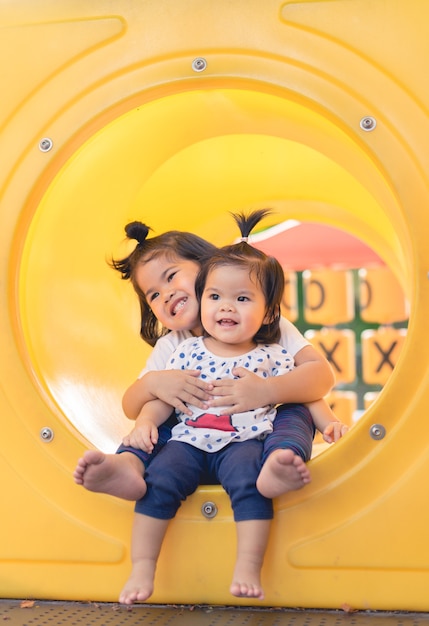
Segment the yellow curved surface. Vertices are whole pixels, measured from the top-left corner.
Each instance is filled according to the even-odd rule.
[[[272,223],[291,217],[328,223],[353,233],[370,245],[396,273],[411,302],[410,326],[400,361],[382,393],[347,438],[311,462],[313,481],[307,489],[276,500],[276,515],[264,571],[265,605],[339,608],[429,610],[427,584],[429,549],[426,541],[429,513],[424,484],[429,469],[427,412],[429,335],[427,330],[429,247],[428,181],[429,85],[423,80],[429,47],[426,31],[429,5],[421,0],[375,3],[370,0],[305,1],[237,0],[233,3],[188,0],[179,3],[102,0],[70,3],[15,1],[4,12],[0,45],[4,83],[0,113],[1,334],[0,385],[2,502],[0,550],[2,595],[12,597],[114,601],[128,573],[132,504],[76,488],[70,475],[78,457],[89,444],[111,452],[129,425],[119,409],[122,391],[137,374],[148,352],[138,337],[138,312],[134,294],[108,267],[105,260],[126,250],[120,239],[125,222],[139,217],[159,232],[173,228],[192,230],[220,245],[230,240],[231,210],[270,206],[276,210]],[[220,488],[201,488],[183,507],[170,527],[157,574],[154,602],[232,604],[228,589],[233,562],[235,535],[228,500]],[[215,500],[220,513],[208,522],[199,512],[205,500]],[[378,441],[370,436],[372,423],[383,424],[387,435]],[[363,130],[359,122],[369,116],[377,120],[374,131]],[[204,71],[194,71],[193,61],[201,56],[208,63]],[[42,152],[40,141],[51,138],[53,147]],[[40,434],[54,432],[51,442]]]

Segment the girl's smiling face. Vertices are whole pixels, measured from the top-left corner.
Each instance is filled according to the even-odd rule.
[[[154,314],[162,325],[169,330],[189,330],[198,336],[202,331],[199,315],[199,306],[195,293],[195,283],[200,267],[196,262],[172,256],[161,255],[136,267],[136,281]]]
[[[208,273],[201,301],[201,317],[204,328],[210,337],[225,346],[230,346],[232,353],[241,353],[253,348],[255,344],[253,338],[259,330],[262,324],[268,323],[265,298],[261,288],[250,274],[248,269],[229,265],[223,265],[213,269]]]

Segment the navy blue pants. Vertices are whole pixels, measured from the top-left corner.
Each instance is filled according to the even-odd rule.
[[[283,404],[278,407],[275,419],[273,423],[273,431],[265,438],[263,449],[262,464],[264,464],[269,455],[276,449],[290,449],[299,456],[306,462],[311,458],[312,448],[315,431],[315,427],[309,409],[305,406],[301,404]]]
[[[262,496],[256,488],[256,481],[261,468],[263,442],[255,439],[241,442],[230,443],[217,452],[209,453],[193,446],[179,441],[169,441],[151,462],[145,474],[145,478],[148,489],[146,495],[136,503],[135,512],[156,518],[167,520],[173,518],[182,502],[196,490],[200,484],[221,484],[230,497],[235,521],[256,520],[268,520],[273,518],[272,501]]]
[[[311,455],[315,429],[310,412],[307,407],[301,404],[283,404],[278,407],[276,417],[273,424],[273,431],[268,435],[263,443],[262,460],[262,465],[275,449],[291,449],[306,462],[310,459]],[[131,452],[139,457],[147,469],[156,456],[171,436],[171,429],[176,422],[171,418],[159,428],[159,440],[152,453],[148,454],[142,450],[124,446],[118,448],[117,453],[126,452]]]

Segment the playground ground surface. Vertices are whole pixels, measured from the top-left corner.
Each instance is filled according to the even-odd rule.
[[[0,621],[11,626],[61,626],[108,626],[142,624],[146,626],[305,626],[418,626],[429,623],[428,613],[396,612],[352,611],[349,607],[339,610],[305,610],[286,608],[265,608],[192,605],[153,605],[143,604],[127,607],[114,603],[43,601],[1,599],[0,604]]]

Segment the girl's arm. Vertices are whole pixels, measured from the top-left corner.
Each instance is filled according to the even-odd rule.
[[[125,391],[122,401],[122,405],[125,415],[130,419],[137,419],[146,403],[158,398],[171,406],[188,415],[192,415],[185,403],[189,403],[203,410],[208,408],[206,402],[210,397],[207,392],[214,388],[212,384],[199,379],[200,372],[196,370],[164,370],[147,372],[143,377],[138,379]]]
[[[278,376],[266,378],[262,378],[240,367],[233,372],[239,378],[235,380],[227,379],[213,382],[214,387],[212,395],[217,397],[208,404],[213,407],[228,405],[228,412],[235,413],[253,409],[256,407],[268,404],[295,403],[309,403],[323,398],[331,389],[335,383],[334,374],[327,360],[312,345],[306,345],[294,355],[295,369],[288,373]]]
[[[171,356],[176,348],[186,338],[182,335],[172,332],[158,340],[147,360],[146,365],[140,376],[125,392],[122,402],[124,412],[127,417],[134,420],[138,417],[144,405],[157,397],[182,412],[190,414],[184,403],[191,403],[203,410],[207,408],[204,401],[210,397],[205,392],[213,387],[198,378],[199,372],[169,370],[165,370]]]
[[[335,442],[348,432],[348,426],[339,421],[324,398],[315,402],[307,403],[307,406],[310,411],[313,421],[316,427],[322,434],[324,439],[327,443],[331,443]]]
[[[157,399],[146,403],[142,411],[136,420],[134,428],[128,435],[124,437],[122,443],[126,446],[141,449],[146,452],[151,453],[158,440],[158,427],[171,415],[172,407],[165,403]]]

